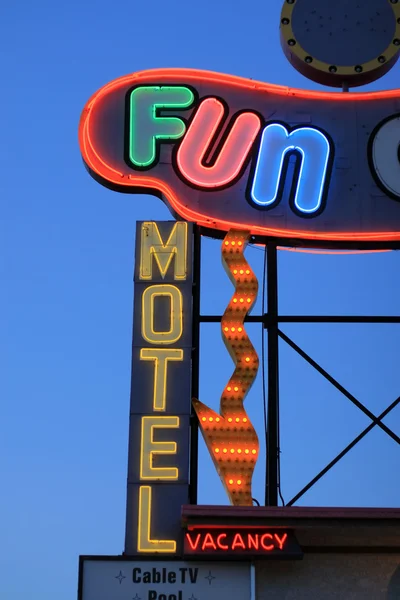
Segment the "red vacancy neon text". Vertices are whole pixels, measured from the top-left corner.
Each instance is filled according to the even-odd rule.
[[[239,553],[256,551],[262,553],[267,552],[271,552],[275,550],[282,551],[288,536],[287,533],[273,533],[267,532],[263,533],[257,532],[251,533],[247,532],[239,533],[238,532],[230,534],[226,532],[203,532],[199,533],[193,532],[185,532],[188,549],[195,553],[220,552],[235,552]]]

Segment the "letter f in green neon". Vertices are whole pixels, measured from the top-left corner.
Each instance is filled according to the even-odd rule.
[[[187,86],[142,86],[136,88],[131,92],[129,106],[129,159],[133,165],[139,168],[150,168],[158,159],[158,142],[164,140],[177,140],[185,134],[186,126],[183,120],[178,117],[168,116],[161,116],[160,112],[164,110],[176,110],[189,108],[194,100],[194,94]]]

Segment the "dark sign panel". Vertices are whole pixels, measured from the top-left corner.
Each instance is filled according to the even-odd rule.
[[[128,470],[127,515],[125,551],[128,555],[176,554],[180,552],[181,526],[180,522],[181,506],[188,502],[189,419],[191,407],[191,379],[192,322],[191,315],[192,287],[192,227],[184,222],[138,222],[136,234],[136,248],[132,368]]]
[[[232,228],[246,229],[254,236],[274,236],[287,239],[312,240],[313,244],[335,241],[340,244],[400,240],[400,164],[398,158],[398,146],[400,139],[400,90],[362,93],[346,93],[297,90],[221,74],[185,69],[160,69],[132,74],[109,83],[93,96],[84,109],[80,126],[80,142],[83,158],[91,174],[104,185],[123,192],[153,193],[164,200],[174,214],[215,231],[228,231]]]
[[[294,534],[293,530],[259,527],[212,527],[203,526],[188,529],[184,535],[184,557],[189,558],[204,559],[208,560],[214,558],[220,560],[225,557],[242,559],[251,558],[270,558],[289,559],[302,558],[303,554]]]

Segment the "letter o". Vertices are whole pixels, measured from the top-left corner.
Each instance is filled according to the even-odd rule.
[[[175,286],[168,284],[151,285],[145,289],[142,296],[142,335],[145,340],[153,344],[171,344],[179,340],[182,335],[183,327],[183,300],[181,291]],[[154,302],[156,297],[169,297],[170,301],[170,308],[169,323],[164,331],[155,331],[154,326]]]
[[[399,154],[400,136],[400,114],[385,120],[376,127],[370,138],[370,160],[372,172],[377,181],[378,185],[384,189],[388,194],[400,200],[400,158]]]

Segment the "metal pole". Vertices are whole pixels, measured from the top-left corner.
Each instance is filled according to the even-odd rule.
[[[200,339],[200,289],[201,267],[201,236],[199,226],[195,224],[193,226],[193,287],[192,320],[193,325],[192,336],[192,397],[198,399],[199,397],[199,367],[200,351],[199,347]],[[192,405],[191,413],[190,428],[190,474],[189,497],[190,504],[197,504],[198,476],[198,423],[197,416]]]
[[[279,338],[278,335],[278,288],[277,265],[277,248],[275,242],[268,242],[266,247],[267,257],[267,312],[266,326],[268,330],[268,396],[267,419],[267,452],[266,475],[266,495],[265,504],[268,506],[278,506],[279,447],[279,374],[278,351]]]
[[[250,600],[256,600],[256,569],[255,564],[253,561],[250,566]]]

